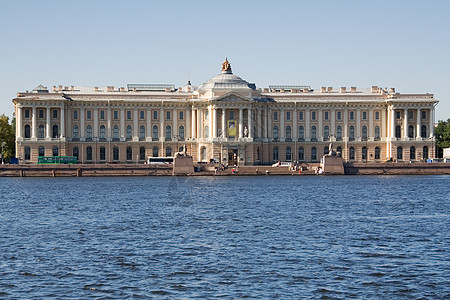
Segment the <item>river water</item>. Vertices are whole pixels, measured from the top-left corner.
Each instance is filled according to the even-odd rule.
[[[276,298],[287,299],[310,298],[378,298],[391,299],[450,298],[450,176],[271,176],[243,177],[135,177],[93,178],[0,178],[0,298],[24,298],[31,299],[54,298],[98,298],[103,299],[144,298]]]

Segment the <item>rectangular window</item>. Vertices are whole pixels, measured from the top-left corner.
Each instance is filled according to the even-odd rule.
[[[273,120],[276,120],[274,121],[278,120],[278,112],[275,111],[273,114]]]
[[[342,114],[339,110],[337,113],[337,120],[342,120]]]
[[[180,111],[179,114],[179,119],[182,120],[184,119],[184,111]]]
[[[90,120],[92,117],[92,111],[91,110],[87,110],[86,113],[86,118]]]
[[[287,112],[286,113],[286,120],[291,120],[291,112],[289,111]]]
[[[303,121],[304,118],[303,111],[300,111],[299,114],[299,120]]]
[[[24,117],[28,119],[29,117],[30,119],[30,110],[26,109],[25,111],[24,109],[24,114],[25,116]]]
[[[408,112],[408,119],[412,120],[414,117],[413,111],[411,110],[409,111]]]
[[[400,119],[401,118],[401,114],[400,111],[396,111],[396,119]]]
[[[132,118],[132,111],[128,110],[126,112],[126,116],[128,120],[131,120]]]
[[[235,112],[234,111],[230,111],[229,114],[230,120],[234,120],[235,118]]]
[[[380,114],[377,110],[375,113],[375,119],[378,120],[380,119]]]
[[[362,113],[362,118],[363,120],[367,120],[367,113],[368,112],[364,111]]]
[[[53,110],[53,117],[54,119],[58,118],[58,111],[57,110]]]
[[[426,111],[421,111],[421,116],[422,114],[421,118],[423,119],[426,119]]]
[[[105,120],[105,112],[106,111],[102,110],[100,112],[100,118],[101,120]]]
[[[141,120],[145,119],[145,111],[140,111],[140,118]]]
[[[354,120],[354,113],[352,110],[350,113],[350,120]]]
[[[327,110],[325,113],[324,111],[324,119],[327,120],[329,119],[329,114]]]
[[[38,117],[41,119],[45,118],[44,117],[44,110],[40,109],[38,112]]]
[[[153,119],[156,120],[158,119],[158,112],[159,111],[155,110],[153,112]]]
[[[73,119],[76,120],[78,119],[78,110],[74,110],[73,113]]]
[[[312,120],[316,120],[316,112],[314,111],[312,112],[311,113],[311,118]]]
[[[204,112],[204,119],[207,120],[209,119],[209,112],[210,111],[206,110]]]
[[[118,111],[116,110],[114,111],[113,112],[113,118],[114,120],[118,120]]]
[[[171,116],[170,111],[166,111],[166,119],[169,120],[171,119]]]

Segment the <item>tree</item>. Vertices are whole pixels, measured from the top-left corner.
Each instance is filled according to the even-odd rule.
[[[15,156],[15,116],[13,119],[10,125],[9,121],[9,117],[3,114],[1,115],[0,116],[0,147],[3,142],[5,142],[5,146],[3,147],[4,161],[9,161],[10,158]]]
[[[436,144],[438,147],[438,157],[442,157],[443,155],[443,148],[447,148],[450,147],[450,119],[447,119],[447,121],[444,121],[440,120],[435,130]]]

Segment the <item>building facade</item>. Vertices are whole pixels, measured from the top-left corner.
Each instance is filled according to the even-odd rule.
[[[186,145],[187,153],[194,157],[194,161],[205,162],[214,159],[225,164],[270,164],[277,161],[319,162],[322,155],[327,154],[330,142],[346,161],[369,162],[385,161],[390,158],[401,161],[416,161],[434,157],[435,149],[433,130],[435,107],[438,102],[432,94],[404,94],[374,86],[368,89],[320,87],[317,91],[308,86],[271,86],[261,89],[233,74],[229,62],[225,59],[221,73],[197,87],[190,84],[177,88],[170,84],[128,84],[127,88],[97,87],[53,86],[51,91],[41,85],[30,92],[19,92],[13,101],[16,115],[16,151],[21,163],[36,163],[38,156],[54,156],[63,155],[76,156],[80,163],[144,163],[149,156],[172,156]]]

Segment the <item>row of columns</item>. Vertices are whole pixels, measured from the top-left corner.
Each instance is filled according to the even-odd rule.
[[[413,110],[416,114],[416,124],[415,137],[420,139],[421,135],[422,118],[421,114],[422,110],[420,108],[414,109],[409,109],[405,108],[403,111],[403,132],[402,136],[407,139],[408,135],[408,129],[409,125],[408,118],[408,111]],[[388,121],[390,125],[389,135],[388,138],[395,139],[396,115],[396,109],[392,105],[388,109]],[[434,110],[434,106],[429,110],[425,110],[429,113],[428,120],[429,118],[428,131],[428,137],[431,138],[433,137],[433,130]]]

